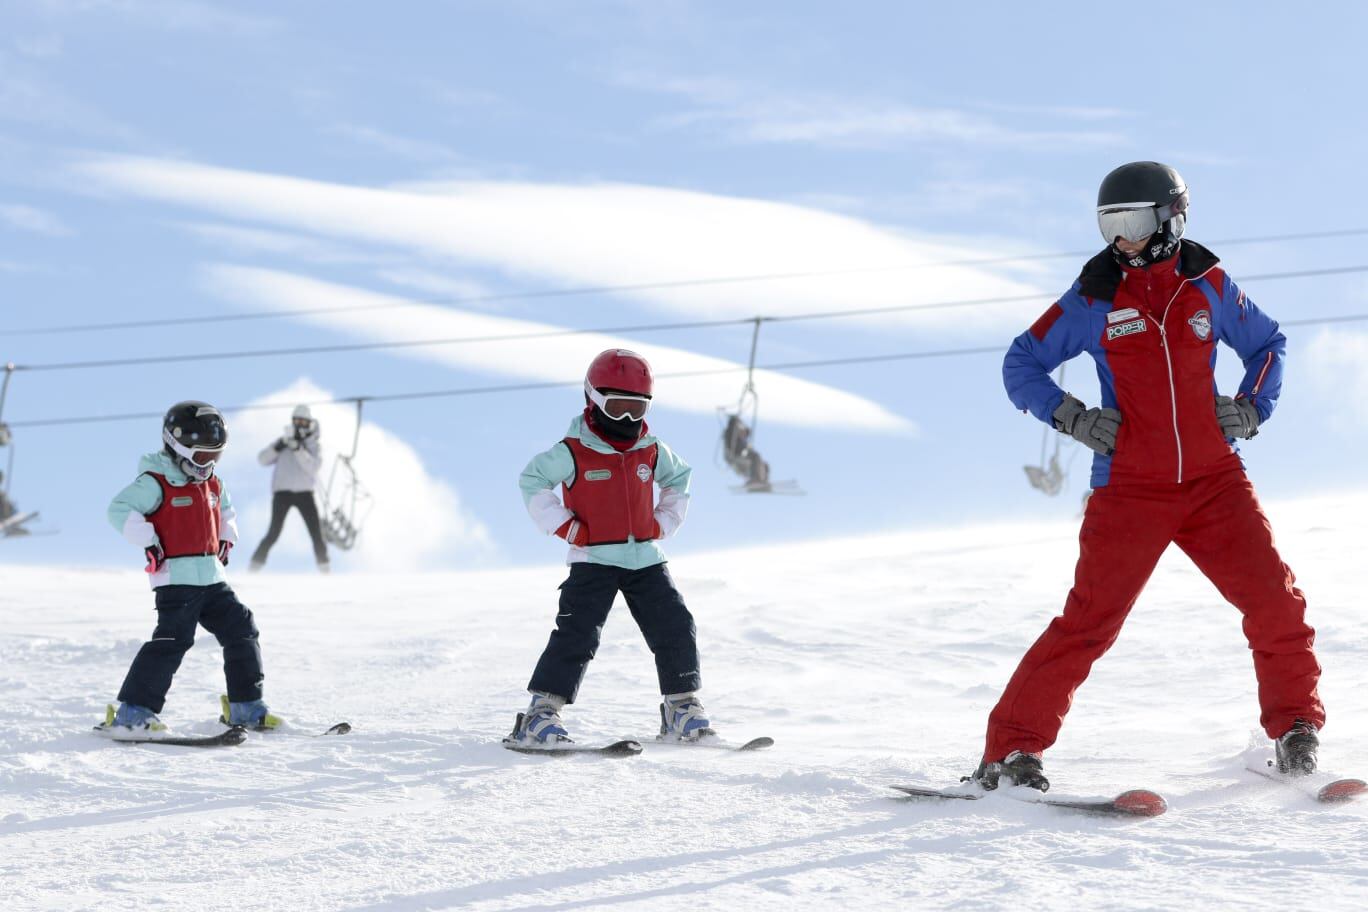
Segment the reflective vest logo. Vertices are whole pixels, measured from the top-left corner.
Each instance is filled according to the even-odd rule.
[[[643,463],[643,464],[638,465],[636,474],[640,481],[644,483],[649,483],[652,477],[652,471],[650,466]]]
[[[1187,321],[1198,339],[1204,342],[1210,338],[1212,330],[1209,312],[1205,309],[1199,311]]]

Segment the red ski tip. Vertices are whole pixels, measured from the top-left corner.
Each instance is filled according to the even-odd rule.
[[[1317,795],[1318,800],[1324,802],[1337,802],[1350,800],[1368,792],[1368,783],[1357,779],[1342,779],[1330,783],[1321,788]]]
[[[1142,789],[1127,791],[1117,796],[1114,800],[1113,805],[1118,812],[1141,817],[1154,817],[1164,814],[1168,807],[1166,800],[1160,795],[1154,792]]]

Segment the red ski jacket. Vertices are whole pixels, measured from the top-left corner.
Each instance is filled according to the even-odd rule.
[[[1004,380],[1011,402],[1049,424],[1065,393],[1049,376],[1056,367],[1086,351],[1095,361],[1101,388],[1101,405],[1119,410],[1122,420],[1114,455],[1094,457],[1092,487],[1128,482],[1180,482],[1242,466],[1235,444],[1223,436],[1215,414],[1217,340],[1228,343],[1244,361],[1245,375],[1237,395],[1251,399],[1263,421],[1271,415],[1280,392],[1285,342],[1276,322],[1262,313],[1221,269],[1217,257],[1200,245],[1184,240],[1176,256],[1145,269],[1121,268],[1106,250],[1091,259],[1072,288],[1013,343],[1004,360]]]

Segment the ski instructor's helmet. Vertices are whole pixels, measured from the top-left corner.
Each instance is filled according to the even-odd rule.
[[[640,437],[642,424],[653,394],[653,376],[649,363],[640,354],[622,349],[610,349],[599,354],[591,363],[586,374],[584,389],[587,402],[592,406],[594,422],[608,435],[620,440],[635,440]]]
[[[178,465],[194,483],[203,483],[213,476],[216,463],[226,445],[228,437],[225,422],[220,410],[206,403],[194,400],[177,403],[169,409],[164,418],[162,435],[166,452],[174,458],[178,458]]]
[[[1184,232],[1189,199],[1188,186],[1175,169],[1159,162],[1141,161],[1125,164],[1115,169],[1104,178],[1098,191],[1097,212],[1099,228],[1108,245],[1120,256],[1114,245],[1119,238],[1135,243],[1153,236],[1153,242],[1136,257],[1122,257],[1129,265],[1141,267],[1172,256]]]

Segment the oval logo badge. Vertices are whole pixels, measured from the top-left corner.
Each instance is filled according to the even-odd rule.
[[[586,471],[583,476],[586,481],[602,481],[611,479],[612,475],[611,470],[605,469],[594,470]]]

